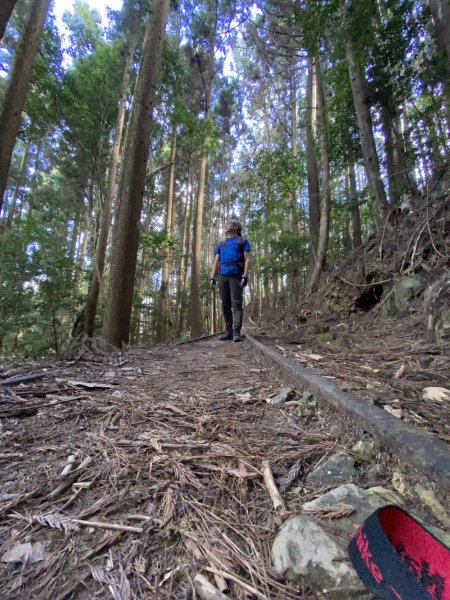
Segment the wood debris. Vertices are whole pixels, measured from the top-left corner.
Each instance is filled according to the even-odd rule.
[[[333,451],[337,442],[328,424],[311,414],[307,427],[266,402],[266,398],[278,389],[264,369],[255,369],[254,358],[238,353],[226,358],[229,369],[221,370],[222,359],[217,353],[214,338],[191,345],[128,349],[125,360],[119,363],[117,354],[89,355],[88,360],[58,364],[58,379],[41,378],[15,386],[16,395],[7,396],[8,406],[37,407],[28,419],[4,419],[0,440],[0,454],[5,456],[0,473],[0,513],[5,521],[0,531],[0,557],[19,543],[40,543],[45,549],[44,561],[0,564],[4,597],[31,597],[35,600],[62,599],[73,597],[131,597],[173,600],[190,595],[196,574],[207,579],[214,592],[235,600],[251,597],[290,600],[315,597],[297,584],[283,582],[270,569],[270,546],[281,520],[290,508],[279,487],[281,482],[304,475],[317,460]],[[116,368],[115,384],[120,386],[120,396],[108,386],[89,390],[85,396],[77,396],[77,387],[67,382],[97,382],[111,369]],[[140,377],[134,381],[126,379],[128,371],[116,371],[125,361]],[[184,376],[167,376],[172,372],[184,372]]]

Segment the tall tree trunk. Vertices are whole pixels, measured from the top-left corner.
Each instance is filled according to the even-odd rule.
[[[388,206],[385,189],[381,176],[379,161],[377,153],[370,110],[369,100],[367,86],[361,67],[358,63],[353,42],[349,37],[346,44],[346,52],[353,98],[358,124],[362,153],[369,186],[370,193],[374,204],[375,219],[378,231],[382,230],[388,210]]]
[[[155,338],[155,342],[164,342],[167,338],[169,311],[169,295],[171,256],[170,245],[167,245],[164,251],[161,282],[159,298],[159,316],[156,327]],[[168,184],[165,228],[167,233],[168,239],[171,241],[173,234],[173,218],[174,196],[175,170],[175,162],[177,141],[175,124],[173,128],[170,162],[169,179]]]
[[[21,39],[14,58],[14,62],[4,98],[0,119],[0,212],[3,205],[3,200],[8,178],[12,154],[19,128],[22,111],[26,100],[28,84],[31,78],[34,62],[48,9],[51,0],[33,0],[29,16],[22,33]]]
[[[292,64],[292,72],[290,82],[290,97],[291,129],[291,151],[295,160],[297,157],[297,95],[296,74]],[[288,292],[289,296],[288,306],[294,306],[299,294],[299,255],[294,251],[291,256],[290,283]],[[297,206],[297,188],[294,183],[291,196],[291,231],[294,238],[298,239],[300,234],[299,231],[299,222]]]
[[[394,125],[394,131],[397,138],[397,145],[399,153],[402,157],[399,161],[403,161],[406,175],[412,193],[418,194],[416,170],[416,158],[411,138],[411,132],[407,114],[407,107],[405,103],[401,107],[401,111],[397,112],[396,119]]]
[[[79,234],[81,219],[84,207],[84,200],[85,186],[84,179],[82,183],[81,174],[79,180],[75,194],[75,213],[73,221],[73,225],[72,236],[70,245],[71,249],[71,254],[74,264],[76,260],[77,250],[77,242]]]
[[[401,189],[401,184],[399,180],[398,163],[397,165],[395,143],[393,129],[393,121],[390,109],[386,102],[381,104],[381,118],[383,126],[385,152],[386,156],[386,166],[391,203],[398,206],[400,202],[400,198],[401,194],[404,190]]]
[[[84,329],[84,333],[89,337],[93,336],[100,289],[105,265],[105,260],[108,236],[110,226],[112,209],[116,187],[116,183],[122,137],[124,128],[126,100],[128,93],[129,82],[135,50],[135,45],[131,43],[125,67],[114,135],[109,170],[107,190],[102,212],[102,217],[97,242],[95,260],[92,271],[86,305]]]
[[[138,297],[141,303],[133,308],[131,323],[130,340],[132,344],[137,344],[140,342],[141,330],[141,326],[143,321],[144,311],[142,307],[146,285],[148,281],[147,272],[148,257],[149,249],[147,245],[144,245],[142,252],[141,263],[141,274],[138,285]],[[153,207],[154,181],[152,180],[150,189],[148,195],[150,199],[144,209],[145,217],[143,229],[143,234],[148,234],[150,230]],[[149,164],[152,162],[150,156]]]
[[[43,143],[42,139],[36,144],[36,149],[34,163],[34,171],[31,177],[30,188],[30,193],[28,194],[28,198],[27,219],[29,220],[32,218],[34,206],[34,195],[38,185],[39,185],[39,181],[41,166],[41,154]],[[70,238],[66,234],[66,239]]]
[[[185,206],[183,224],[183,231],[181,237],[181,247],[180,266],[177,277],[176,310],[175,320],[176,326],[176,334],[178,338],[182,335],[184,311],[185,307],[184,296],[183,291],[186,287],[186,277],[188,266],[189,240],[189,235],[192,205],[192,195],[189,190],[190,186],[191,173],[190,167],[188,167],[187,181],[186,185]]]
[[[204,153],[200,160],[197,196],[195,205],[192,253],[190,291],[190,327],[191,337],[199,337],[202,333],[203,328],[201,308],[200,293],[201,257],[201,244],[203,220],[204,197],[206,178],[207,158]],[[209,114],[205,114],[205,119],[209,118]]]
[[[169,10],[169,0],[155,0],[152,14],[147,24],[141,54],[141,62],[131,116],[124,155],[124,164],[121,175],[118,210],[113,236],[110,283],[106,305],[102,334],[107,341],[119,347],[129,339],[133,293],[136,267],[140,221],[145,187],[145,176],[150,144],[150,136],[152,124],[152,115],[160,69],[163,39]]]
[[[17,201],[20,188],[24,185],[24,181],[26,176],[27,161],[28,159],[29,143],[27,143],[24,149],[21,162],[18,173],[13,195],[11,201],[10,205],[8,209],[8,214],[6,222],[6,229],[10,229],[12,227],[14,216],[16,212]]]
[[[1,0],[0,7],[0,42],[5,32],[6,27],[15,5],[18,0]]]
[[[446,101],[447,115],[447,126],[450,133],[450,4],[449,0],[427,0],[431,10],[434,28],[438,47],[442,55],[444,71],[443,84]]]
[[[314,289],[325,266],[328,246],[330,222],[331,196],[330,179],[330,171],[328,149],[328,142],[327,127],[325,107],[325,96],[319,56],[315,56],[318,104],[318,118],[320,129],[320,142],[322,177],[322,188],[320,208],[320,217],[319,236],[317,254],[309,286],[310,290]]]
[[[309,227],[311,239],[311,263],[315,260],[317,254],[319,235],[320,205],[320,197],[319,176],[314,137],[316,113],[316,94],[317,86],[315,74],[315,70],[314,57],[308,59],[307,101],[306,122],[306,140],[307,162],[308,195],[309,201]]]
[[[347,175],[347,189],[351,210],[352,234],[352,244],[354,249],[362,245],[361,222],[356,183],[354,164],[350,162]]]
[[[262,272],[264,295],[264,307],[268,315],[271,310],[271,300],[270,281],[268,272],[269,250],[269,245],[267,237],[265,235],[264,244],[264,254],[265,267]],[[265,144],[267,148],[271,153],[272,149],[272,139],[271,134],[269,114],[267,102],[267,97],[268,91],[266,85],[263,84],[262,92],[263,96],[264,131]],[[266,206],[269,205],[272,194],[272,186],[270,181],[267,181],[266,185],[265,202]],[[264,81],[267,81],[269,77],[268,68],[265,66],[264,73]]]
[[[86,217],[83,230],[82,235],[80,242],[80,249],[78,257],[78,270],[75,287],[77,295],[79,293],[81,288],[83,277],[83,269],[86,255],[89,236],[89,217]]]

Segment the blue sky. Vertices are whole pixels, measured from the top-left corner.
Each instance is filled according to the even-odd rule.
[[[91,7],[97,9],[102,16],[104,22],[106,25],[106,8],[108,7],[116,10],[121,8],[124,0],[87,0]],[[55,0],[53,7],[53,12],[57,18],[61,18],[63,13],[67,10],[72,10],[73,4],[73,0]]]

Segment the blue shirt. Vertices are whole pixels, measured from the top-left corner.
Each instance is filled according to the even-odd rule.
[[[240,276],[243,274],[245,261],[244,252],[250,252],[251,250],[249,241],[247,239],[240,236],[234,236],[236,237],[227,238],[217,244],[214,253],[220,256],[218,274],[220,275],[233,276]]]

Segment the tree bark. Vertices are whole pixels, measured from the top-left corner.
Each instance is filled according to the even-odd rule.
[[[444,72],[443,83],[447,109],[446,113],[448,130],[450,133],[450,4],[449,0],[427,0],[432,14],[432,18],[438,47],[442,55]]]
[[[161,284],[160,288],[158,317],[155,335],[155,340],[157,343],[164,342],[167,338],[169,311],[169,297],[171,254],[170,247],[168,244],[164,251]],[[165,227],[169,241],[171,241],[173,234],[173,218],[174,196],[175,168],[175,162],[177,142],[176,130],[174,125],[172,136],[171,155],[167,196],[166,217]]]
[[[297,90],[296,73],[293,67],[290,82],[290,96],[291,130],[291,151],[295,160],[297,157]],[[289,299],[288,306],[294,307],[299,294],[299,260],[298,253],[293,251],[291,257],[290,281],[289,292]],[[291,230],[293,237],[298,239],[300,234],[299,225],[299,220],[297,206],[297,188],[294,183],[291,196]]]
[[[8,209],[8,214],[5,225],[6,229],[10,229],[12,227],[13,221],[16,211],[17,202],[19,191],[19,189],[23,186],[26,175],[27,163],[28,157],[29,143],[27,143],[24,149],[21,162],[19,169],[12,199],[10,205]]]
[[[78,267],[75,287],[77,295],[79,293],[81,288],[83,277],[83,269],[86,255],[89,236],[89,217],[87,216],[85,221],[81,239],[80,242],[80,249],[79,254],[77,258],[78,263]]]
[[[33,0],[29,16],[24,28],[19,45],[16,52],[10,78],[8,82],[0,118],[0,212],[3,205],[3,200],[8,178],[12,154],[19,128],[21,116],[26,99],[28,85],[31,78],[34,62],[48,9],[51,0]]]
[[[346,52],[353,98],[358,124],[361,148],[371,196],[374,204],[374,209],[376,225],[378,232],[382,230],[388,210],[388,206],[385,189],[381,176],[380,168],[373,131],[372,118],[371,118],[367,85],[361,68],[357,61],[354,45],[350,37],[346,44]]]
[[[192,204],[192,200],[193,196],[190,190],[191,172],[190,166],[188,168],[186,187],[185,205],[181,246],[180,268],[178,273],[177,280],[176,311],[176,317],[175,317],[177,337],[180,338],[183,330],[183,322],[185,310],[185,298],[183,291],[187,285],[187,281],[189,246],[189,236],[191,220]]]
[[[8,22],[13,10],[17,0],[1,0],[0,7],[0,41],[2,39],[6,29]]]
[[[200,292],[201,254],[201,243],[203,220],[204,195],[206,178],[207,158],[204,154],[200,160],[200,164],[197,195],[194,214],[194,225],[192,249],[191,275],[190,288],[190,332],[192,338],[201,336],[203,332],[203,326],[201,309]],[[204,118],[209,118],[207,114]]]
[[[316,103],[316,83],[314,58],[310,57],[308,60],[307,102],[306,121],[306,140],[307,162],[308,195],[309,201],[309,227],[311,239],[311,262],[314,261],[317,254],[319,234],[320,206],[320,196],[318,167],[314,139]]]
[[[145,186],[146,167],[149,153],[153,111],[160,68],[163,41],[169,8],[169,0],[155,0],[151,17],[147,24],[141,53],[142,57],[127,137],[119,191],[119,203],[113,237],[110,282],[102,331],[103,337],[110,343],[119,347],[129,339],[132,305],[138,246],[139,229]]]
[[[129,82],[135,50],[135,45],[131,43],[125,67],[113,141],[106,195],[103,207],[100,228],[97,240],[95,262],[92,270],[88,294],[86,304],[84,332],[88,337],[92,337],[94,332],[94,326],[97,309],[100,290],[104,270],[108,235],[110,227],[112,209],[116,187],[117,171],[118,171],[120,151],[125,119],[126,100],[128,93]]]
[[[352,234],[352,244],[354,249],[362,245],[361,221],[358,200],[354,165],[351,161],[348,167],[347,181],[348,181],[347,187],[351,210]]]
[[[383,128],[386,159],[386,166],[391,203],[398,206],[400,202],[400,198],[401,194],[404,190],[401,189],[401,184],[399,180],[399,169],[396,158],[396,153],[393,129],[393,121],[390,109],[386,102],[381,104],[381,117]]]
[[[396,141],[396,147],[398,155],[398,164],[404,178],[407,189],[413,194],[418,194],[415,167],[415,156],[411,141],[409,126],[406,114],[406,106],[400,106],[394,117],[394,133]]]
[[[319,56],[315,56],[318,105],[318,118],[320,129],[320,142],[322,177],[322,187],[320,209],[320,216],[319,235],[316,259],[309,286],[310,292],[314,289],[318,282],[321,274],[325,266],[328,246],[330,222],[331,196],[330,179],[330,171],[328,149],[328,143],[327,126],[325,108],[325,96]]]

